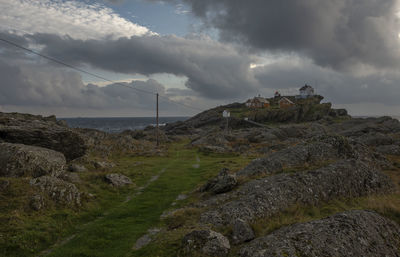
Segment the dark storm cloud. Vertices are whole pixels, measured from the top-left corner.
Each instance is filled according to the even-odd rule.
[[[232,0],[181,0],[191,6],[193,14],[203,19],[206,25],[219,29],[222,41],[238,41],[257,49],[290,52],[295,52],[309,56],[319,65],[333,67],[337,69],[346,69],[356,63],[364,63],[378,67],[388,67],[399,64],[398,36],[399,30],[397,12],[397,0],[331,0],[327,1],[315,0],[252,0],[248,1]],[[170,0],[169,2],[175,3],[178,1]]]
[[[71,38],[45,34],[37,34],[31,37],[38,43],[44,46],[43,53],[73,64],[89,64],[94,67],[119,73],[148,75],[159,73],[166,73],[188,77],[187,87],[209,98],[228,98],[245,94],[254,91],[256,83],[249,72],[249,67],[253,59],[250,55],[240,53],[234,48],[206,38],[200,39],[181,38],[174,36],[150,36],[123,38],[116,40],[76,40]]]

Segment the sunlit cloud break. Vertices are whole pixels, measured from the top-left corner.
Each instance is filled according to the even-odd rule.
[[[108,38],[115,39],[121,37],[141,36],[147,34],[153,34],[148,28],[135,24],[116,13],[111,9],[101,4],[89,4],[76,1],[46,0],[0,0],[0,30],[5,31],[12,31],[18,34],[35,33],[48,33],[62,35],[67,35],[76,39],[103,39]]]

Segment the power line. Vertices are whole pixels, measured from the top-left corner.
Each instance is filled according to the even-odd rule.
[[[116,85],[122,86],[139,92],[148,94],[156,96],[158,94],[153,92],[141,89],[135,88],[137,87],[132,87],[122,83],[113,81],[104,77],[82,69],[66,63],[62,61],[52,57],[45,55],[33,50],[26,47],[20,45],[16,43],[0,37],[0,41],[4,42],[15,47],[26,51],[56,63],[67,67],[82,73],[98,78]],[[160,97],[165,99],[168,101],[177,105],[179,105],[198,111],[203,111],[202,109],[191,106],[186,104],[171,100],[171,99],[165,96],[160,96]]]
[[[113,81],[98,75],[87,71],[77,67],[71,65],[52,57],[47,56],[35,51],[25,47],[13,42],[6,39],[0,38],[0,41],[2,41],[13,46],[18,48],[29,52],[56,63],[60,64],[75,70],[89,75],[109,82],[115,84],[129,88],[140,92],[149,94],[156,95],[155,93],[148,91],[132,87],[129,86],[118,82]]]

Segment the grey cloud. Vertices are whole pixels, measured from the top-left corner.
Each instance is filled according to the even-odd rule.
[[[209,98],[229,98],[253,92],[257,83],[249,72],[249,67],[254,58],[249,55],[238,51],[234,48],[208,39],[192,39],[173,36],[151,36],[124,38],[112,41],[98,40],[76,40],[71,38],[45,34],[37,34],[31,37],[38,43],[44,45],[43,53],[71,63],[78,64],[86,63],[94,67],[121,73],[149,75],[159,73],[168,73],[189,78],[185,86]]]
[[[341,70],[347,69],[356,63],[365,63],[378,67],[389,67],[399,64],[398,36],[399,30],[397,12],[397,0],[331,0],[327,1],[315,0],[292,0],[288,1],[276,0],[259,0],[243,1],[221,0],[181,0],[191,6],[193,14],[203,19],[206,25],[219,29],[221,39],[227,42],[238,41],[257,49],[274,51],[295,52],[309,56],[319,65],[332,67]],[[176,0],[166,0],[176,5]]]
[[[9,64],[0,60],[0,76],[2,79],[0,90],[0,105],[30,106],[51,107],[80,108],[95,109],[99,110],[104,109],[119,109],[130,108],[143,110],[154,109],[156,96],[139,92],[130,88],[135,88],[152,92],[158,92],[162,95],[166,95],[165,89],[163,85],[154,80],[150,79],[146,81],[133,81],[130,83],[123,83],[124,86],[113,84],[102,87],[92,84],[85,86],[79,73],[59,68],[50,67],[46,65],[21,63]],[[172,112],[179,108],[172,103],[166,102],[163,106],[164,110]]]

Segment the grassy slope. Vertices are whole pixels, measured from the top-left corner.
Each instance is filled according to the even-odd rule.
[[[115,161],[120,164],[119,168],[121,172],[131,177],[137,176],[134,169],[129,169],[129,165],[140,162],[145,166],[151,167],[154,175],[165,168],[165,172],[155,181],[148,185],[141,194],[135,196],[125,204],[121,204],[122,199],[118,198],[120,204],[112,207],[105,215],[89,224],[77,229],[78,235],[66,244],[55,248],[49,256],[124,256],[130,252],[137,239],[146,234],[147,230],[156,226],[160,226],[160,215],[169,208],[179,194],[192,191],[197,186],[216,174],[222,166],[237,168],[244,165],[250,160],[231,156],[203,155],[193,150],[183,148],[183,145],[174,145],[170,150],[169,157],[131,158],[116,158]],[[199,168],[192,167],[197,163],[196,154],[200,157]],[[146,183],[143,178],[142,181],[136,180],[137,184],[142,185]]]

